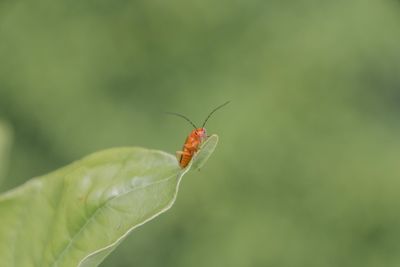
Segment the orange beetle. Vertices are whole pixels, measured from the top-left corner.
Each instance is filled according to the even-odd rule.
[[[208,120],[214,112],[226,105],[231,101],[228,101],[223,104],[217,107],[209,113],[203,124],[201,128],[199,128],[189,119],[185,116],[181,114],[177,113],[167,112],[167,114],[175,115],[183,118],[189,122],[194,128],[189,135],[186,140],[183,147],[182,151],[176,151],[179,162],[180,168],[185,168],[189,163],[195,154],[198,150],[200,146],[207,138],[207,133],[205,128],[204,128]]]

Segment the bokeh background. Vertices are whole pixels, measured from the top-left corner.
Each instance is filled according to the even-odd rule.
[[[0,2],[0,175],[6,172],[0,190],[5,191],[21,184],[29,178],[47,173],[97,150],[118,146],[141,146],[173,152],[179,149],[191,128],[183,119],[164,115],[164,111],[182,112],[199,124],[211,109],[227,100],[233,101],[209,121],[208,132],[220,134],[220,145],[204,169],[186,176],[175,205],[171,210],[135,231],[101,266],[106,267],[206,266],[211,267],[229,266],[234,267],[349,266],[353,267],[400,266],[400,2],[393,0],[371,1],[260,1],[256,0],[240,1],[128,1],[9,0]]]

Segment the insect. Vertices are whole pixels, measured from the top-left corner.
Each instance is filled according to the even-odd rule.
[[[194,128],[190,133],[185,142],[183,146],[182,151],[177,151],[177,157],[181,168],[185,168],[189,163],[193,157],[200,147],[201,144],[208,138],[205,126],[208,120],[214,112],[226,105],[231,101],[228,101],[213,109],[206,118],[203,123],[202,127],[198,128],[191,120],[182,114],[170,112],[166,112],[167,114],[174,115],[181,117],[190,123]]]

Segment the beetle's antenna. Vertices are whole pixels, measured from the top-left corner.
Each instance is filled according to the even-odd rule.
[[[172,112],[165,112],[166,114],[178,116],[184,119],[190,123],[195,129],[197,129],[196,125],[188,118],[185,116],[181,114]]]
[[[217,107],[209,113],[209,114],[205,120],[202,126],[203,129],[204,127],[206,124],[206,123],[213,113],[224,106],[230,103],[230,101],[228,101],[224,103]]]

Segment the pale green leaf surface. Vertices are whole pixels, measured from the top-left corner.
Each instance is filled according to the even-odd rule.
[[[197,153],[194,157],[194,159],[191,168],[195,170],[200,170],[204,165],[214,151],[218,142],[218,136],[216,135],[211,135],[207,140],[207,141],[203,143],[200,149],[203,153]]]
[[[31,180],[25,184],[0,196],[0,266],[15,267],[70,267],[74,266],[85,267],[97,266],[127,235],[130,231],[155,217],[170,208],[175,200],[181,178],[194,165],[199,166],[197,161],[201,160],[201,167],[217,145],[218,136],[214,135],[207,140],[191,164],[184,170],[180,169],[174,156],[163,152],[138,148],[115,148],[95,153],[81,160],[49,174]]]

